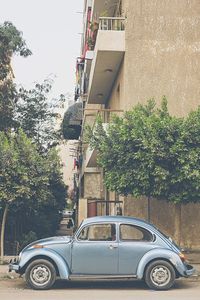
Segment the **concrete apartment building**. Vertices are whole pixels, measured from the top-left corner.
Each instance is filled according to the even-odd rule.
[[[113,113],[121,114],[138,103],[145,103],[149,98],[154,98],[159,105],[163,95],[167,96],[169,111],[174,115],[183,116],[200,105],[200,0],[84,0],[83,34],[81,56],[77,60],[77,85],[76,90],[77,96],[83,103],[84,108],[81,139],[82,145],[80,176],[79,209],[79,221],[86,217],[97,215],[114,214],[120,213],[147,219],[147,199],[134,200],[131,196],[123,197],[106,190],[103,183],[103,171],[97,166],[96,151],[91,149],[84,142],[84,131],[86,124],[94,125],[97,114],[101,114],[106,125]],[[200,224],[200,206],[196,204],[190,204],[180,207],[161,201],[151,200],[151,221],[186,247],[195,249],[200,248],[200,237],[195,227]]]

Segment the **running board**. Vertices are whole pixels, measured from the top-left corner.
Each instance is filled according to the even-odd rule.
[[[69,276],[69,280],[108,280],[117,279],[121,280],[126,279],[134,279],[138,277],[135,275],[86,275],[78,274],[74,274]]]

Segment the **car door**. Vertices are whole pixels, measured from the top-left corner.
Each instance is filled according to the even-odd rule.
[[[72,265],[71,269],[73,274],[77,274],[112,275],[112,274],[116,275],[118,271],[118,243],[116,239],[116,225],[109,223],[105,223],[101,224],[94,224],[84,227],[78,235],[74,240],[72,247]]]
[[[138,264],[141,259],[147,252],[156,247],[153,241],[153,235],[149,231],[144,228],[139,226],[135,226],[131,224],[120,224],[119,229],[119,274],[126,275],[124,274],[131,275],[135,275],[136,273]]]

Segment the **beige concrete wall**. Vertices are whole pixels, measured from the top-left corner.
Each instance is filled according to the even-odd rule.
[[[74,159],[76,156],[76,151],[73,152],[70,150],[71,148],[76,149],[77,147],[77,141],[70,140],[68,141],[63,143],[58,146],[60,159],[62,164],[63,179],[65,184],[69,186],[69,190],[74,188],[73,183],[74,173],[77,171],[75,170],[74,169]],[[70,156],[74,153],[74,157]]]
[[[127,110],[138,102],[143,103],[148,99],[154,97],[158,103],[164,94],[168,98],[170,112],[177,115],[185,115],[191,110],[196,108],[200,103],[200,0],[123,0],[124,13],[127,18],[125,36],[126,34],[126,49],[124,65],[125,79],[125,96]]]
[[[100,173],[85,173],[84,178],[84,198],[89,198],[96,199],[94,198],[100,199],[101,197],[102,192],[101,189],[101,177]]]
[[[173,204],[166,201],[159,201],[152,198],[150,208],[150,221],[162,231],[169,236],[170,236],[179,244],[183,247],[195,250],[200,249],[200,237],[198,229],[200,226],[200,204],[190,204],[179,206]],[[147,199],[135,199],[130,196],[125,198],[124,205],[124,215],[132,216],[148,220],[148,212]]]
[[[127,196],[129,197],[125,197],[124,200],[123,214],[126,216],[134,216],[134,217],[143,219],[147,220],[148,217],[147,212],[147,202],[145,199],[139,198],[141,199],[136,199],[131,196]]]
[[[78,217],[78,223],[80,224],[81,221],[85,218],[87,218],[88,213],[87,208],[88,210],[88,199],[100,199],[102,196],[102,181],[101,174],[99,173],[91,173],[93,172],[87,173],[85,171],[84,176],[84,198],[80,198],[79,200]]]
[[[120,68],[118,75],[115,81],[109,101],[107,105],[108,108],[116,110],[114,109],[120,109],[124,110],[126,108],[125,91],[126,88],[124,78],[125,74],[124,73],[124,61],[123,61]]]
[[[80,198],[79,200],[78,215],[78,227],[82,221],[86,218],[87,218],[87,199],[83,198]]]
[[[181,240],[184,245],[189,248],[200,249],[200,235],[199,231],[200,225],[200,205],[198,204],[188,204],[184,206],[182,206],[181,213],[182,224],[181,229]]]

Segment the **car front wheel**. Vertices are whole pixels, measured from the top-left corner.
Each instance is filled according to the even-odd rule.
[[[38,259],[30,263],[27,268],[25,272],[25,279],[27,283],[31,288],[39,290],[49,289],[54,283],[56,279],[56,272],[55,268],[53,264],[47,260],[42,259]]]
[[[172,265],[166,261],[160,260],[150,263],[147,267],[145,273],[145,281],[149,288],[156,290],[166,290],[170,289],[173,285],[175,281],[175,271]]]

